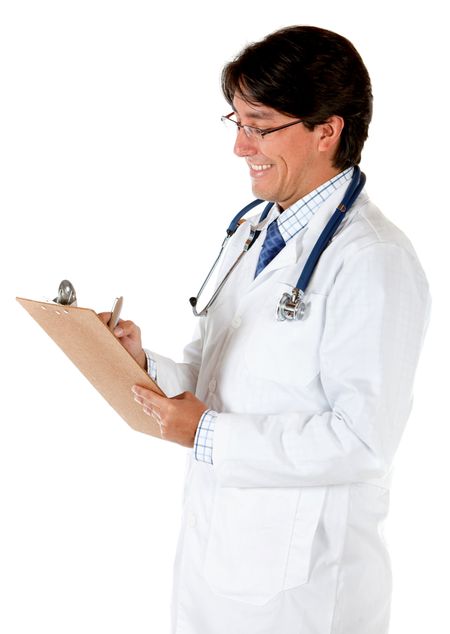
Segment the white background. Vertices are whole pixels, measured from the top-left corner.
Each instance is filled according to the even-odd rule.
[[[252,198],[246,168],[232,154],[232,145],[218,119],[229,110],[220,92],[220,70],[245,45],[286,24],[312,24],[338,31],[356,44],[371,74],[375,98],[374,118],[362,165],[368,177],[368,194],[412,240],[429,278],[434,301],[432,318],[417,377],[415,406],[397,457],[390,516],[386,528],[395,580],[391,632],[448,632],[448,499],[450,437],[446,385],[448,358],[448,198],[448,35],[441,2],[304,2],[297,1],[224,3],[119,1],[5,0],[0,13],[1,342],[0,535],[0,631],[9,634],[38,632],[73,634],[168,632],[172,566],[179,523],[185,449],[133,432],[100,397],[14,300],[16,295],[39,299],[55,295],[60,279],[70,278],[78,289],[79,305],[108,311],[116,294],[125,295],[124,316],[141,324],[146,346],[178,359],[195,325],[186,299],[196,291],[213,258],[232,214]]]

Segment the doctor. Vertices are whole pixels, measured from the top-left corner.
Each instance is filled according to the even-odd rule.
[[[274,33],[247,48],[223,69],[223,91],[232,111],[223,118],[236,134],[235,152],[247,163],[254,197],[274,203],[258,238],[234,269],[207,314],[199,319],[197,334],[185,350],[183,364],[142,348],[139,327],[122,320],[114,333],[171,398],[162,398],[136,385],[133,393],[146,412],[158,417],[163,438],[188,447],[182,524],[175,563],[172,611],[172,634],[387,634],[392,574],[380,527],[388,513],[390,469],[411,407],[413,380],[430,308],[427,281],[409,240],[373,205],[364,189],[349,210],[316,267],[305,293],[306,312],[302,320],[277,321],[277,307],[281,294],[291,291],[320,233],[343,198],[360,159],[372,112],[372,94],[368,73],[353,44],[337,34],[314,27],[290,27]],[[263,201],[252,218],[241,224],[228,245],[218,281],[230,270],[265,205]]]

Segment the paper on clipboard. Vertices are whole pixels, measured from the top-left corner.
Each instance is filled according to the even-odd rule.
[[[164,396],[162,391],[126,350],[93,310],[85,308],[50,303],[17,297],[16,299],[31,316],[46,332],[71,360],[102,396],[133,429],[160,438],[160,428],[155,419],[144,413],[141,406],[135,402],[131,390],[132,386],[138,384]]]

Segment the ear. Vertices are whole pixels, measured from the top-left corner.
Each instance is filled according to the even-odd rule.
[[[327,152],[335,150],[339,141],[340,136],[344,127],[344,119],[337,115],[333,115],[324,123],[316,126],[318,134],[318,150],[321,152]]]

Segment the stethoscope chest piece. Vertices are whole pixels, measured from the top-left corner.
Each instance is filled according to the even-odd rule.
[[[306,303],[304,299],[307,288],[320,257],[330,243],[345,215],[357,198],[364,186],[366,178],[358,166],[354,166],[351,181],[346,190],[344,197],[330,218],[320,234],[306,261],[298,281],[292,291],[283,293],[278,305],[276,314],[278,321],[300,321],[306,318],[309,311],[310,303]],[[225,283],[244,255],[250,248],[260,233],[265,223],[270,221],[268,215],[273,203],[269,202],[265,208],[257,226],[251,228],[250,234],[244,246],[243,250],[216,289],[212,297],[206,305],[204,309],[199,312],[197,308],[197,302],[220,258],[222,252],[228,240],[235,232],[243,216],[263,200],[257,199],[242,209],[233,219],[227,230],[227,235],[222,245],[220,253],[206,279],[196,296],[189,299],[195,316],[205,316],[217,297]]]
[[[289,320],[287,321],[301,320],[304,318],[307,306],[304,300],[304,293],[297,288],[293,288],[291,293],[285,291],[280,300],[277,309],[277,320],[282,321]]]

